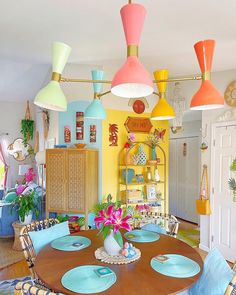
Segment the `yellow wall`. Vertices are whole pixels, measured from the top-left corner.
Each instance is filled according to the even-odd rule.
[[[106,110],[107,114],[107,119],[103,121],[102,142],[102,190],[103,200],[110,192],[115,199],[117,195],[119,187],[118,185],[119,179],[119,171],[118,162],[119,154],[124,145],[127,140],[127,136],[128,134],[124,124],[128,116],[135,117],[150,117],[150,113],[146,113],[139,115],[133,113],[135,112],[131,112],[120,110],[114,110],[110,109]],[[153,126],[151,132],[154,131],[154,128],[166,129],[166,133],[164,137],[164,142],[160,141],[160,145],[164,150],[166,154],[167,166],[167,193],[166,191],[167,199],[166,208],[168,208],[168,154],[169,144],[168,121],[151,121]],[[109,146],[109,124],[118,124],[118,146]],[[136,133],[136,141],[146,141],[148,134]],[[163,172],[162,168],[158,168],[161,179],[163,176]],[[157,155],[159,158],[160,156],[158,153]],[[143,171],[139,172],[142,173]],[[160,187],[161,190],[161,184]]]

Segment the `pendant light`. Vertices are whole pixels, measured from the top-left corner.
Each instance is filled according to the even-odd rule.
[[[44,88],[39,91],[33,103],[40,107],[56,111],[67,111],[67,101],[65,96],[61,88],[59,83],[61,79],[61,74],[64,68],[70,54],[71,48],[67,45],[63,43],[58,42],[54,42],[52,50],[52,59],[53,57],[52,66],[52,77],[50,82]]]
[[[114,95],[126,98],[135,98],[144,97],[149,95],[153,93],[153,84],[151,76],[141,63],[138,58],[138,47],[141,33],[146,13],[146,11],[143,5],[130,3],[122,7],[120,11],[121,16],[127,45],[127,59],[125,63],[117,72],[112,80],[111,91]]]
[[[175,114],[173,109],[169,104],[166,99],[166,94],[167,82],[158,82],[157,85],[158,90],[159,94],[159,100],[158,102],[153,109],[151,115],[151,120],[169,120],[174,118]],[[167,80],[168,78],[168,70],[164,69],[166,70],[158,70],[154,72],[154,76],[155,80]]]
[[[224,100],[222,96],[214,86],[210,80],[211,78],[211,74],[212,62],[215,44],[215,40],[206,40],[198,42],[194,46],[195,52],[197,56],[199,65],[202,73],[202,80],[201,85],[198,91],[193,97],[191,101],[190,108],[192,110],[204,110],[215,109],[219,108],[224,107]]]
[[[102,84],[100,83],[93,83],[94,94],[94,98],[92,102],[87,108],[85,111],[85,116],[86,118],[95,119],[102,119],[100,120],[106,119],[106,112],[104,108],[100,99],[99,95],[102,91]],[[95,80],[103,80],[104,78],[104,71],[98,70],[93,70],[92,73],[92,79]]]

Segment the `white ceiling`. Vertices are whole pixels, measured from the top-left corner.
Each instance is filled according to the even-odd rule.
[[[95,64],[110,68],[107,79],[111,79],[113,74],[126,57],[126,48],[119,10],[128,1],[118,0],[22,0],[0,0],[0,100],[19,100],[32,99],[36,93],[49,77],[51,60],[51,45],[53,41],[63,41],[72,47],[72,52],[68,62],[79,64]],[[136,0],[148,9],[140,46],[140,58],[150,71],[160,68],[169,68],[170,75],[193,74],[200,72],[192,45],[200,39],[212,38],[217,41],[213,69],[215,71],[227,70],[236,68],[236,20],[235,16],[236,6],[236,0]]]

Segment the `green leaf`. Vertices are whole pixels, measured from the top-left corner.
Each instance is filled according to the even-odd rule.
[[[103,227],[102,233],[103,237],[104,240],[110,232],[110,228],[111,230],[110,226],[107,226]]]
[[[123,241],[121,233],[118,231],[117,231],[115,235],[114,233],[114,237],[116,241],[122,249],[123,245]]]

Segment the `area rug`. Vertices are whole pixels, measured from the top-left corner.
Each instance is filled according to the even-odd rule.
[[[14,288],[17,283],[22,281],[25,282],[31,282],[32,280],[33,279],[29,276],[26,277],[18,278],[10,280],[0,281],[0,295],[14,295]]]
[[[1,238],[0,241],[0,269],[1,269],[8,266],[20,261],[23,259],[24,259],[23,252],[21,251],[16,251],[12,249],[13,243],[13,239],[11,238]]]
[[[194,248],[199,246],[200,241],[200,231],[197,229],[190,229],[182,230],[184,229],[179,229],[178,231],[177,238],[186,243],[192,247]]]

